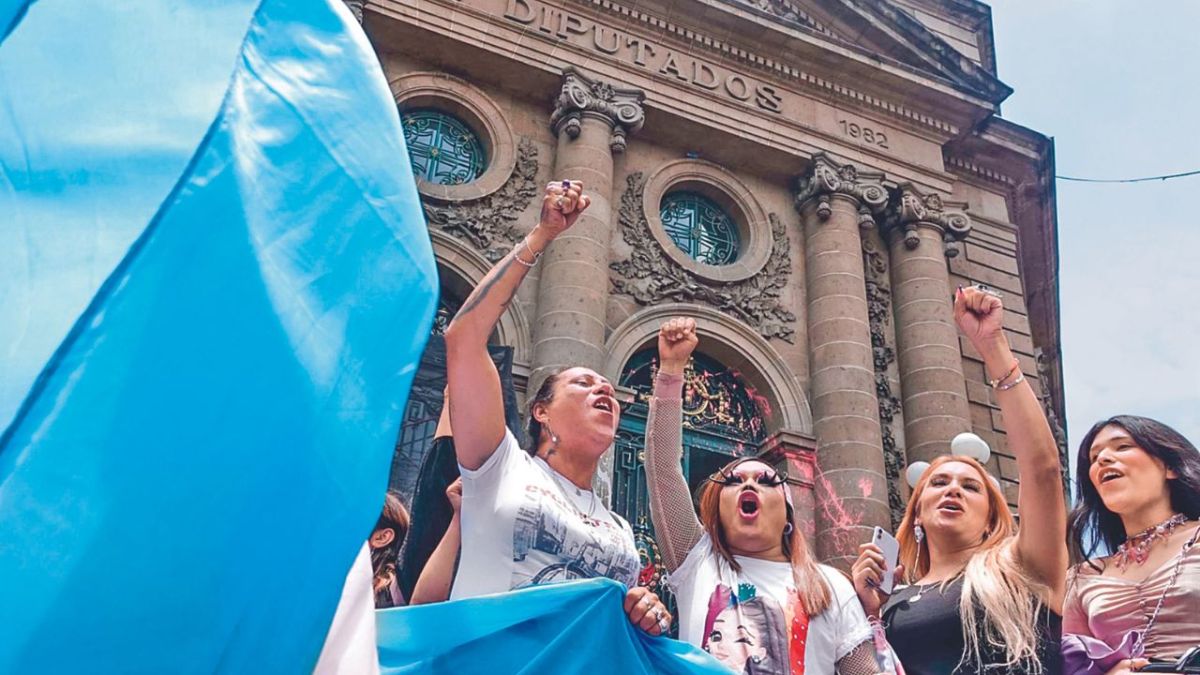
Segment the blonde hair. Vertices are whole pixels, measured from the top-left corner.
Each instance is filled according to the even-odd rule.
[[[792,566],[793,579],[798,597],[806,613],[811,617],[819,614],[830,606],[831,591],[823,575],[817,566],[798,523],[795,510],[790,503],[785,500],[788,522],[792,525],[790,533],[785,531],[781,535],[783,552]],[[726,540],[720,517],[720,495],[724,485],[709,480],[704,486],[700,496],[700,520],[712,543],[714,550],[736,571],[740,571],[740,566],[735,560]],[[721,473],[731,471],[735,466],[748,461],[757,461],[770,465],[756,458],[742,458],[729,463],[720,469]],[[786,484],[782,488],[788,490]]]
[[[1005,655],[1004,668],[1037,674],[1042,672],[1036,615],[1050,593],[1048,587],[1026,572],[1016,557],[1016,525],[1003,494],[977,460],[964,456],[938,456],[922,475],[910,497],[897,536],[900,545],[899,562],[904,565],[906,582],[912,584],[929,572],[931,562],[927,542],[917,543],[914,530],[920,498],[937,468],[947,463],[958,462],[971,466],[979,475],[988,499],[989,513],[982,541],[962,572],[963,584],[959,608],[966,648],[959,665],[973,661],[977,669],[983,670],[983,644],[996,648]]]

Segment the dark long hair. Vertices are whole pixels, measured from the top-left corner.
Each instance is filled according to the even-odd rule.
[[[1107,508],[1090,479],[1090,450],[1097,434],[1106,426],[1115,425],[1125,430],[1139,447],[1165,464],[1166,468],[1176,473],[1178,477],[1167,481],[1172,509],[1190,519],[1200,518],[1200,451],[1184,436],[1167,425],[1152,419],[1133,415],[1118,415],[1096,423],[1083,438],[1078,450],[1076,474],[1077,504],[1069,519],[1069,543],[1073,560],[1077,563],[1092,559],[1102,542],[1111,552],[1126,540],[1126,532],[1120,516]]]
[[[553,398],[555,385],[564,370],[560,369],[553,372],[544,379],[534,397],[530,401],[527,427],[528,435],[528,445],[526,449],[529,455],[536,456],[543,429],[542,423],[535,418],[535,406],[549,404]]]

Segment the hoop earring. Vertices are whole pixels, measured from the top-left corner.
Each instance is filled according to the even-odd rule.
[[[783,535],[787,536],[791,535],[794,529],[792,523],[788,522],[789,523],[785,523],[785,527],[783,529]]]

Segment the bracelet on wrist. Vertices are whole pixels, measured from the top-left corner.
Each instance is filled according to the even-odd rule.
[[[513,254],[516,262],[528,268],[533,268],[538,262],[544,251],[534,252],[528,242],[528,237],[519,242],[515,248]],[[528,262],[521,258],[520,252],[523,247],[528,252],[534,256],[532,262]]]
[[[1022,382],[1025,381],[1025,377],[1023,373],[1018,373],[1017,378],[1006,384],[1002,384],[992,387],[998,391],[1007,391],[1015,387]]]
[[[987,384],[992,388],[995,389],[1006,380],[1013,376],[1013,374],[1017,371],[1019,364],[1018,359],[1014,357],[1010,369],[1003,375],[995,379],[991,379],[987,380]]]

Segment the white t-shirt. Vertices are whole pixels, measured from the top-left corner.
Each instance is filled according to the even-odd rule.
[[[514,436],[506,429],[505,437],[490,458],[477,470],[460,469],[464,483],[461,511],[462,544],[460,560],[450,599],[475,597],[534,585],[598,577],[609,577],[631,588],[636,582],[640,565],[632,531],[628,523],[612,514],[592,492],[578,488],[553,470],[540,458],[533,457],[520,448]]]
[[[835,675],[837,662],[861,643],[872,640],[871,628],[850,582],[835,570],[823,565],[817,565],[831,590],[831,605],[822,613],[809,619],[805,630],[804,613],[796,595],[791,564],[736,556],[742,572],[735,572],[713,549],[709,536],[705,533],[677,570],[669,575],[667,582],[677,597],[681,639],[708,651],[737,673],[803,673],[807,675]],[[793,662],[803,656],[802,670]]]

